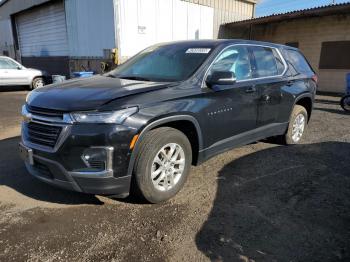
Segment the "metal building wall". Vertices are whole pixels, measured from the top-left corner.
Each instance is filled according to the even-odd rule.
[[[219,35],[220,25],[226,23],[231,22],[248,19],[252,18],[254,15],[255,5],[257,1],[253,0],[181,0],[184,1],[202,5],[209,6],[214,8],[214,37],[218,39]]]
[[[113,0],[105,0],[101,1],[93,0],[65,0],[65,9],[66,15],[69,50],[70,57],[75,57],[79,58],[94,57],[102,58],[104,55],[104,49],[111,49],[115,47],[114,9]]]
[[[9,56],[13,58],[15,57],[14,44],[12,32],[11,21],[10,19],[3,19],[5,20],[0,20],[0,55],[8,54]]]
[[[15,58],[20,61],[20,56],[16,57],[15,42],[13,38],[13,35],[10,15],[20,12],[33,6],[39,5],[46,2],[51,0],[11,0],[1,4],[0,11],[0,55],[2,55],[4,51],[8,53],[10,57]]]

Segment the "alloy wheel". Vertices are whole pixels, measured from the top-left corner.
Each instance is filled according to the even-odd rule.
[[[179,144],[173,143],[169,143],[164,146],[159,150],[154,159],[152,164],[151,177],[153,184],[155,188],[161,191],[169,191],[179,182],[184,170],[185,164],[185,154],[183,148]]]
[[[292,138],[294,142],[298,142],[301,138],[303,134],[305,127],[305,122],[306,124],[305,117],[303,114],[298,114],[295,119],[293,124],[292,131]]]

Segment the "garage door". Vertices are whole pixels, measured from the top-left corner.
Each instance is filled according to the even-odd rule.
[[[20,51],[22,57],[28,57],[37,56],[41,57],[54,56],[68,56],[69,51],[68,46],[66,26],[65,15],[63,2],[56,2],[43,6],[32,9],[21,14],[16,17],[16,21],[18,36]]]

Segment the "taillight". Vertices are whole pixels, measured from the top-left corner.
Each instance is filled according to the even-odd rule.
[[[312,76],[312,79],[317,85],[318,81],[318,76],[316,74]]]

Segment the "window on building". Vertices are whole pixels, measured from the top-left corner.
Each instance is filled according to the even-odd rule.
[[[256,69],[255,72],[256,76],[254,77],[267,77],[271,76],[280,75],[283,71],[283,62],[281,68],[280,62],[277,61],[274,52],[271,48],[265,47],[256,46],[251,48],[255,59],[255,65]]]
[[[322,45],[320,59],[319,68],[322,69],[350,69],[350,41],[334,41],[330,42],[323,42]]]
[[[242,46],[235,46],[227,49],[217,58],[210,70],[209,75],[214,71],[232,71],[235,75],[237,80],[244,80],[252,78],[252,73],[248,49]]]
[[[299,48],[299,43],[297,42],[287,42],[286,45],[289,46],[296,48]]]

